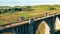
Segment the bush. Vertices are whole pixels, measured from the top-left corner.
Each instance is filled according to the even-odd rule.
[[[50,7],[49,10],[56,10],[56,8]]]

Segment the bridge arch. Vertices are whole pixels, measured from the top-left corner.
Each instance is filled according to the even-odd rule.
[[[39,25],[37,30],[36,33],[37,34],[50,34],[50,29],[48,25],[45,21],[42,21],[40,25]]]
[[[50,34],[54,34],[54,22],[53,24],[54,20],[53,22],[53,17],[49,17],[51,18],[46,18],[41,20],[35,21],[34,26],[34,34],[35,34],[36,30],[37,32],[38,27],[41,23],[42,22],[46,22],[46,23],[48,26],[50,30]]]
[[[60,28],[60,20],[57,16],[56,18],[54,28],[55,30],[59,30]]]

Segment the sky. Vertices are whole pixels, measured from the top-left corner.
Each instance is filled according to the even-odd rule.
[[[60,4],[60,0],[0,0],[0,6],[28,6],[39,5],[49,4],[50,5],[56,4]]]

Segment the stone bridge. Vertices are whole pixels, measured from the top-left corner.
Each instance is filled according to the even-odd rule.
[[[30,19],[27,21],[23,21],[24,19],[22,17],[21,22],[14,23],[10,24],[2,25],[0,27],[0,34],[2,34],[6,32],[9,32],[7,33],[11,32],[15,34],[54,34],[54,32],[60,29],[59,24],[60,26],[60,19],[59,21],[60,17],[60,13],[56,14],[54,14],[49,16],[48,14],[48,16],[35,18],[36,17],[32,18],[28,18]]]

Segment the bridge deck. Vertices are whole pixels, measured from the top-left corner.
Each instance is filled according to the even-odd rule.
[[[26,21],[15,23],[3,26],[0,26],[0,30],[1,30],[12,27],[25,24],[30,22],[28,21],[30,20]],[[59,15],[60,13],[57,14],[49,15],[39,18],[41,17],[35,19],[34,21],[37,21],[43,19],[50,17],[52,17],[56,15]]]

